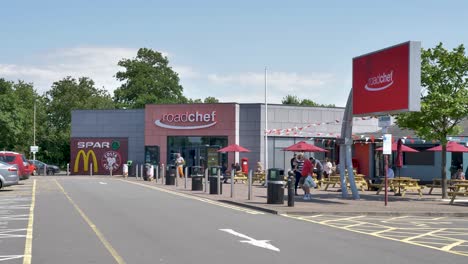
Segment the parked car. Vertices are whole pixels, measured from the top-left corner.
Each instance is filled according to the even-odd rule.
[[[0,189],[4,187],[5,187],[18,184],[19,182],[18,170],[17,165],[14,165],[10,164],[0,161]]]
[[[28,179],[31,174],[28,161],[23,154],[17,153],[18,152],[4,151],[0,151],[0,161],[2,161],[9,164],[13,164],[17,165],[18,169],[18,173],[20,180],[23,180]]]
[[[46,165],[46,174],[49,175],[53,175],[60,172],[60,168],[58,166],[54,165],[50,165],[40,161],[36,160],[29,160],[35,167],[35,172],[34,170],[33,175],[43,175],[44,173],[44,168]]]
[[[28,168],[30,172],[30,175],[34,175],[35,171],[36,171],[36,167],[33,163],[32,161],[28,160]]]

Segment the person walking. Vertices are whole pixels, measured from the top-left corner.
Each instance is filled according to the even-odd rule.
[[[176,158],[176,165],[179,173],[179,177],[182,178],[184,177],[183,166],[185,165],[185,161],[183,157],[182,157],[180,153],[177,153]]]
[[[324,172],[324,167],[320,161],[320,160],[312,158],[311,157],[312,164],[316,167],[314,167],[316,171],[317,176],[317,180],[320,181],[322,180],[323,170]]]
[[[304,164],[301,173],[303,179],[304,177],[304,184],[303,182],[302,187],[303,189],[305,194],[304,195],[303,200],[310,200],[311,198],[310,192],[310,188],[314,188],[317,186],[312,177],[313,170],[313,166],[312,162],[308,159],[304,159]]]
[[[324,175],[327,179],[328,178],[331,176],[333,170],[333,166],[329,159],[330,158],[326,158],[325,160],[324,171]]]

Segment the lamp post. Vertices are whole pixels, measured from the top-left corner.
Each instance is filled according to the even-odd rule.
[[[267,95],[267,69],[265,66],[265,129],[264,133],[265,137],[264,149],[265,165],[265,186],[267,185],[268,181],[267,173],[268,171],[268,136],[267,132],[268,126],[268,114]]]

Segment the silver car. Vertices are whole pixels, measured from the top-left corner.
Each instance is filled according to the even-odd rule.
[[[17,165],[14,165],[10,164],[0,161],[0,189],[7,186],[15,185],[19,183],[18,169]]]

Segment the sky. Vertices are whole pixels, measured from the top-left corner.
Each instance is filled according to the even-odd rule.
[[[57,0],[27,1],[2,1],[0,8],[0,77],[13,81],[22,80],[33,83],[36,90],[41,94],[50,89],[53,82],[70,75],[75,78],[86,77],[93,79],[98,87],[108,90],[111,95],[120,84],[115,78],[115,73],[124,69],[117,67],[117,62],[124,58],[135,58],[138,48],[147,47],[167,55],[171,67],[179,74],[185,97],[194,98],[217,97],[221,102],[260,103],[265,102],[265,67],[267,71],[267,103],[279,103],[288,93],[323,104],[345,105],[351,86],[352,58],[367,53],[410,40],[420,41],[425,49],[434,47],[441,41],[448,50],[462,44],[468,47],[468,1],[461,0],[351,1],[330,0],[326,1],[275,1],[245,0],[227,1],[189,0],[154,1],[88,0],[70,1]]]

